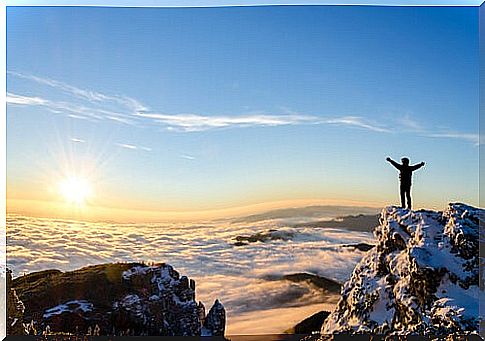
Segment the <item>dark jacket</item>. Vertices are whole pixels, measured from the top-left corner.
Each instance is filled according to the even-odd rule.
[[[417,164],[412,166],[400,164],[392,160],[388,161],[400,171],[400,178],[401,186],[411,186],[412,180],[412,172],[424,166],[424,163]]]

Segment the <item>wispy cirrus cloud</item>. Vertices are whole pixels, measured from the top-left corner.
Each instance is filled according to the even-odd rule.
[[[195,160],[196,158],[196,157],[186,154],[182,154],[178,156],[180,156],[180,158],[181,158],[189,160]]]
[[[169,130],[183,132],[194,132],[225,128],[269,127],[275,126],[311,124],[333,124],[344,125],[379,132],[388,132],[385,128],[366,121],[363,117],[353,116],[336,117],[324,120],[318,116],[301,114],[292,112],[278,115],[255,113],[240,115],[210,115],[188,114],[170,114],[150,112],[147,106],[135,99],[125,96],[114,96],[95,91],[83,89],[52,79],[8,71],[8,75],[29,80],[53,88],[73,97],[73,101],[65,101],[53,100],[40,97],[31,97],[10,93],[7,99],[8,103],[14,105],[23,105],[42,106],[54,113],[65,114],[74,118],[96,121],[103,120],[109,120],[129,125],[146,124],[157,124],[165,127]]]
[[[108,95],[95,91],[82,89],[59,81],[43,77],[20,73],[12,71],[7,71],[7,74],[19,78],[30,80],[59,90],[63,92],[74,96],[80,99],[86,100],[90,102],[95,102],[99,103],[106,102],[114,102],[136,111],[148,110],[149,109],[138,101],[130,97],[117,95]]]
[[[436,138],[440,138],[455,139],[462,140],[473,143],[476,147],[480,145],[480,135],[478,134],[471,133],[449,132],[443,132],[441,133],[431,133],[424,135],[427,137]],[[483,136],[482,139],[483,141]]]
[[[152,151],[152,148],[144,146],[134,145],[136,144],[122,143],[114,143],[115,146],[126,149],[131,150],[137,150],[148,151]],[[74,143],[77,143],[82,144],[86,143],[86,140],[81,138],[76,137],[72,137],[68,140]]]
[[[143,104],[139,101],[130,97],[108,95],[95,91],[82,89],[56,80],[9,71],[9,75],[25,79],[54,88],[77,99],[81,100],[82,104],[76,102],[58,101],[37,97],[31,97],[9,93],[7,100],[8,104],[42,106],[55,113],[63,113],[71,117],[96,121],[101,120],[109,120],[129,125],[143,124],[145,123],[162,125],[169,130],[183,132],[194,132],[225,128],[269,127],[274,126],[312,124],[332,124],[348,126],[364,129],[376,132],[388,132],[388,129],[374,123],[368,122],[365,118],[356,116],[347,116],[324,119],[319,116],[301,114],[292,112],[278,115],[255,113],[240,115],[210,115],[188,114],[171,114],[152,112]]]
[[[393,131],[386,127],[370,122],[366,120],[362,117],[356,116],[343,116],[345,117],[340,117],[328,119],[323,121],[324,123],[331,124],[357,127],[376,132],[383,133],[387,133]]]
[[[386,121],[387,123],[377,122],[361,116],[351,115],[334,116],[308,115],[287,111],[283,114],[250,113],[242,115],[202,115],[193,113],[185,114],[174,114],[151,111],[148,107],[138,100],[127,96],[119,95],[109,95],[96,91],[83,89],[52,79],[9,71],[8,75],[37,83],[56,90],[60,93],[67,95],[68,99],[63,100],[16,94],[11,92],[7,93],[7,104],[19,106],[39,106],[57,114],[62,114],[70,117],[92,121],[110,121],[128,125],[144,127],[156,124],[168,130],[178,132],[196,132],[229,128],[267,127],[298,125],[332,125],[365,130],[376,133],[412,133],[431,138],[455,139],[470,142],[476,145],[480,143],[478,134],[463,132],[443,132],[427,129],[418,121],[414,120],[407,114]],[[125,149],[150,151],[151,148],[122,143],[117,145]]]
[[[7,92],[6,96],[6,100],[7,104],[22,105],[36,105],[43,106],[48,105],[49,101],[39,97],[34,97],[19,95]]]
[[[121,143],[116,143],[117,146],[123,148],[132,150],[136,150],[151,151],[152,149],[148,147],[142,146],[138,146],[133,144]]]
[[[7,104],[23,106],[38,106],[43,107],[52,112],[58,114],[63,114],[67,116],[79,119],[84,119],[93,121],[110,120],[130,125],[135,123],[136,117],[128,112],[118,111],[114,111],[101,108],[71,102],[50,100],[36,96],[29,96],[19,95],[11,93],[7,93],[6,100]]]
[[[415,131],[422,131],[423,127],[421,123],[420,123],[414,119],[408,114],[400,116],[396,119],[396,123],[404,130]]]
[[[201,131],[220,128],[235,127],[273,126],[290,125],[294,125],[308,123],[316,123],[319,119],[313,116],[297,115],[269,115],[253,114],[237,116],[210,116],[191,114],[174,114],[146,113],[137,113],[136,116],[151,120],[156,123],[167,126],[173,130],[189,131]]]

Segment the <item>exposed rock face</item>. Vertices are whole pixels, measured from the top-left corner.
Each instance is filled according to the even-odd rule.
[[[207,315],[204,324],[204,331],[204,335],[224,336],[225,331],[225,323],[226,319],[225,310],[221,303],[217,299]]]
[[[353,248],[363,252],[366,252],[370,250],[375,246],[370,244],[364,243],[359,243],[357,244],[351,244],[343,245],[343,247]]]
[[[205,308],[202,303],[195,302],[195,282],[181,275],[168,264],[160,264],[152,266],[136,263],[129,264],[106,264],[87,267],[72,272],[46,271],[35,273],[14,279],[13,284],[25,306],[24,321],[33,321],[39,331],[44,331],[91,335],[167,335],[196,336],[201,334],[203,326],[205,335],[223,335],[225,324],[225,314],[224,307],[217,300],[212,309],[218,312],[205,316]]]
[[[288,231],[280,231],[272,229],[267,231],[259,232],[249,236],[238,236],[234,239],[237,241],[233,244],[236,246],[241,246],[248,245],[248,243],[263,242],[278,240],[286,241],[291,240],[294,236],[294,232]]]
[[[341,288],[341,284],[331,279],[325,278],[317,275],[305,273],[298,273],[294,274],[283,275],[283,279],[293,282],[297,283],[302,282],[307,282],[320,289],[324,291],[329,293],[333,293],[337,294],[340,293]]]
[[[285,331],[285,333],[290,334],[312,334],[319,331],[326,318],[331,314],[327,311],[321,311],[314,314],[298,323],[293,327]]]
[[[326,320],[322,327],[322,334],[348,333],[396,334],[443,335],[478,332],[479,314],[478,304],[479,294],[479,224],[483,223],[485,211],[462,204],[450,204],[444,212],[424,211],[411,211],[395,207],[387,207],[381,212],[380,225],[373,231],[378,242],[376,247],[369,251],[354,270],[352,276],[342,289],[342,297],[334,311]]]
[[[25,335],[26,333],[25,329],[23,325],[23,317],[25,308],[23,304],[18,297],[16,293],[15,289],[12,288],[12,280],[11,271],[7,271],[6,276],[6,285],[7,291],[6,295],[7,317],[7,330],[6,328],[7,335]]]

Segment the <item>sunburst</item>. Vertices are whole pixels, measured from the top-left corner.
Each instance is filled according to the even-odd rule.
[[[87,179],[80,177],[75,176],[71,176],[64,179],[59,182],[59,191],[62,196],[67,203],[76,205],[81,206],[85,204],[92,194],[92,187]]]

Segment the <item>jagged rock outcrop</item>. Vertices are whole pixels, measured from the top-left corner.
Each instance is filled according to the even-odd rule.
[[[235,237],[236,242],[233,244],[236,246],[244,246],[250,243],[273,241],[277,240],[288,241],[295,237],[295,233],[292,231],[288,231],[271,229],[269,230],[260,232],[247,236],[239,236]]]
[[[391,206],[384,209],[381,214],[380,225],[375,228],[374,233],[378,244],[368,252],[354,270],[349,280],[342,289],[341,298],[336,308],[322,326],[322,335],[340,333],[399,334],[442,335],[478,332],[479,316],[479,224],[483,223],[485,211],[463,204],[450,204],[444,212],[438,212],[425,210],[411,211]]]
[[[7,335],[26,335],[26,331],[23,324],[23,320],[25,307],[18,297],[16,293],[15,289],[12,288],[12,278],[11,271],[7,270],[6,277],[6,298],[7,316],[7,320],[6,329]]]
[[[66,273],[55,270],[39,272],[16,278],[12,283],[25,307],[23,320],[32,324],[41,333],[47,330],[51,333],[68,333],[86,335],[146,335],[153,336],[168,335],[193,336],[202,335],[223,335],[225,327],[225,310],[221,303],[217,300],[206,317],[205,308],[201,302],[197,303],[195,299],[195,281],[181,275],[168,264],[159,264],[150,266],[138,263],[127,264],[107,264],[92,266]]]
[[[205,318],[203,330],[205,335],[223,336],[225,332],[225,325],[226,317],[225,310],[222,304],[217,300],[216,300],[214,304]]]

